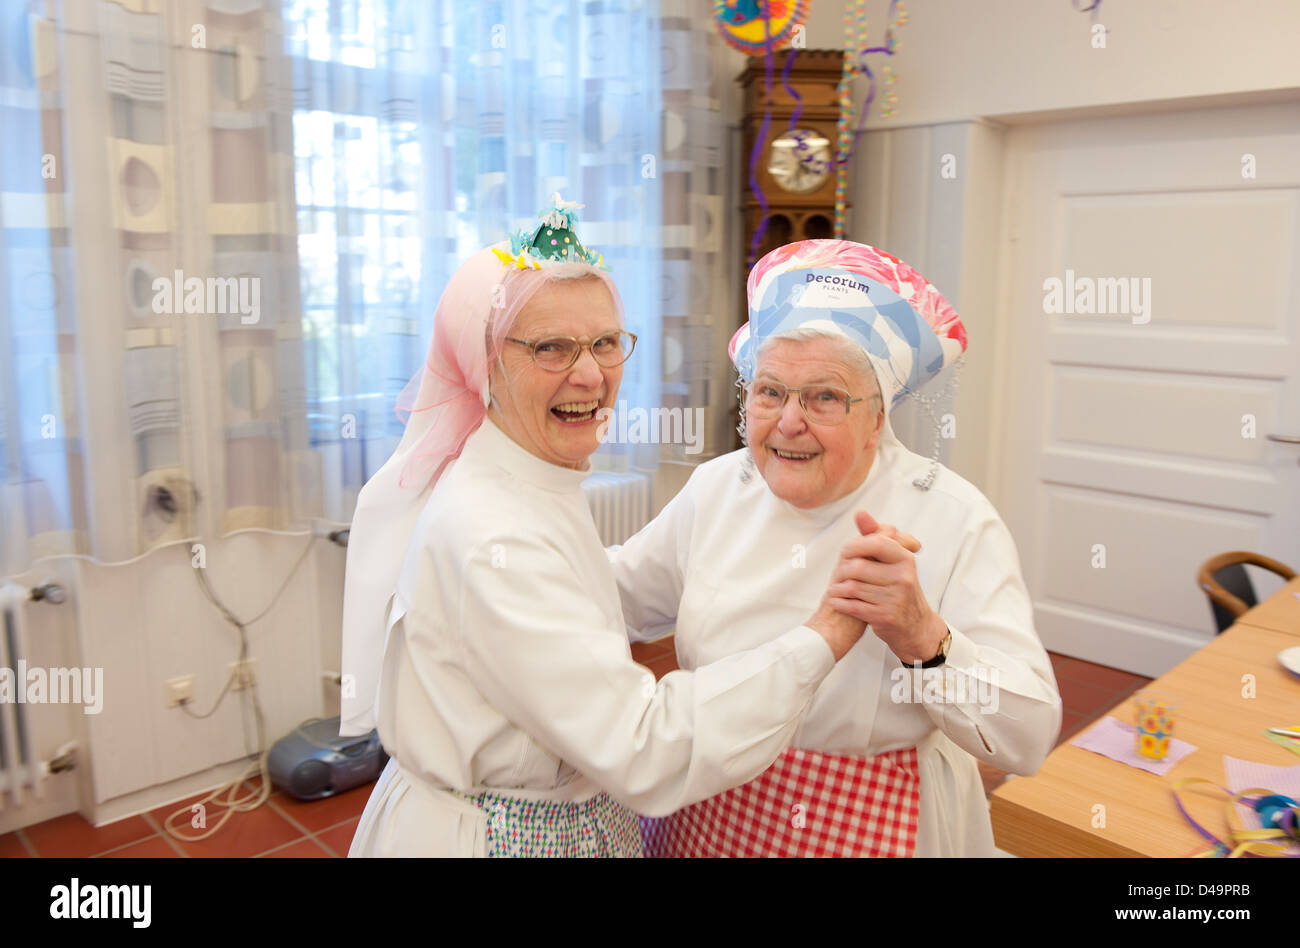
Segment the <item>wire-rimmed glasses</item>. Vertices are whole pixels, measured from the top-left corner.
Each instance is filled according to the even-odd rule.
[[[631,356],[637,339],[635,334],[622,331],[617,331],[600,335],[589,343],[583,343],[574,337],[558,336],[529,341],[507,337],[507,341],[529,347],[535,364],[547,371],[557,372],[566,371],[574,365],[584,349],[589,349],[598,365],[609,368],[619,366]]]
[[[821,425],[838,425],[846,420],[852,404],[867,399],[852,396],[849,392],[832,385],[816,384],[794,388],[772,380],[763,380],[750,383],[746,391],[745,409],[749,416],[762,419],[776,417],[781,414],[790,394],[797,393],[804,415],[810,422]]]

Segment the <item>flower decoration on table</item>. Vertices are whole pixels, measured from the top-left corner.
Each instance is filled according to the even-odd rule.
[[[531,231],[521,229],[509,235],[509,252],[494,246],[493,251],[504,264],[516,266],[520,269],[535,268],[573,262],[589,264],[603,270],[609,270],[600,253],[585,247],[578,238],[576,209],[583,208],[583,204],[563,200],[558,192],[554,192],[551,206],[539,210],[538,216],[542,221]]]
[[[868,45],[865,0],[850,0],[845,9],[845,54],[843,75],[838,89],[840,118],[838,122],[835,161],[836,179],[834,234],[838,239],[844,237],[844,216],[847,203],[847,166],[858,137],[862,132],[876,94],[877,81],[867,57],[877,55],[894,56],[901,47],[893,31],[907,24],[907,12],[900,0],[891,0],[883,44],[873,47]],[[887,65],[882,68],[882,78],[885,88],[879,117],[884,119],[896,116],[897,97],[893,88],[897,79],[892,69]],[[852,79],[858,75],[864,75],[869,83],[867,95],[860,109],[856,132],[852,129],[852,104],[851,99]]]
[[[750,56],[763,55],[792,42],[796,29],[802,25],[807,15],[809,0],[715,0],[714,7],[715,26],[725,41],[734,48]]]

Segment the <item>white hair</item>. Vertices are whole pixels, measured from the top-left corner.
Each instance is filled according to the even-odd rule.
[[[838,349],[842,362],[858,377],[875,384],[875,394],[880,402],[879,412],[884,412],[884,391],[877,376],[874,366],[863,348],[845,335],[817,327],[799,327],[764,339],[757,349],[756,361],[777,342],[790,342],[799,343],[825,339],[832,341]],[[739,405],[738,423],[736,430],[747,447],[747,422],[745,410],[745,380],[737,376],[736,383]],[[742,481],[747,483],[754,470],[752,454],[748,450],[741,476]]]
[[[540,270],[545,282],[570,280],[599,277],[603,271],[593,265],[580,261],[565,261],[544,266]]]
[[[816,327],[798,327],[791,330],[768,337],[761,342],[756,354],[756,362],[774,345],[780,342],[804,343],[819,340],[829,340],[835,345],[842,361],[851,371],[870,383],[874,383],[876,390],[883,403],[883,389],[880,385],[872,362],[863,348],[845,335]]]

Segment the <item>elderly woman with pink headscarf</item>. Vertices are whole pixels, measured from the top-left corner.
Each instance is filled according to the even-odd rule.
[[[600,409],[613,406],[635,338],[623,329],[619,295],[595,254],[578,243],[573,212],[557,198],[536,230],[473,256],[454,274],[438,306],[428,361],[398,401],[412,415],[397,451],[361,491],[349,541],[344,606],[342,734],[361,734],[376,726],[391,759],[372,793],[353,840],[350,856],[479,855],[642,855],[637,813],[665,815],[749,780],[768,768],[793,736],[801,714],[838,661],[863,634],[864,623],[821,602],[758,642],[659,681],[632,659],[617,585],[580,486],[600,439]]]
[[[638,641],[674,633],[679,666],[690,671],[775,640],[826,597],[825,576],[834,569],[831,605],[870,624],[868,631],[818,687],[789,748],[754,781],[644,825],[648,855],[709,856],[987,856],[995,853],[978,761],[1020,775],[1038,769],[1060,729],[1061,705],[1050,663],[1037,635],[1014,543],[1001,518],[980,491],[943,465],[910,452],[893,433],[888,412],[965,352],[966,330],[943,296],[907,264],[873,247],[841,240],[808,240],[778,248],[761,259],[748,277],[749,320],[732,341],[731,354],[744,385],[744,449],[702,464],[655,520],[611,555],[628,625]],[[920,553],[905,547],[875,522],[887,521],[920,541]]]

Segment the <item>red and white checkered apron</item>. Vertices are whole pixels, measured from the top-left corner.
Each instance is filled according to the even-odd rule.
[[[647,857],[911,857],[914,853],[920,802],[920,785],[916,748],[886,752],[872,757],[829,755],[791,747],[766,771],[748,783],[658,819],[642,818],[641,824]]]

